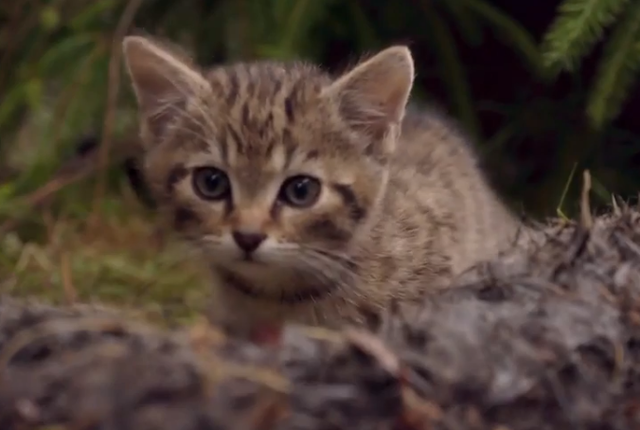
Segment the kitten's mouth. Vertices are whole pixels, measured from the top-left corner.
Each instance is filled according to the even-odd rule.
[[[311,286],[307,285],[289,289],[284,289],[277,291],[270,291],[257,287],[251,282],[245,279],[241,276],[227,269],[221,268],[217,268],[216,270],[221,277],[225,287],[231,288],[244,295],[254,299],[291,304],[298,304],[321,299],[329,295],[338,286],[333,284],[319,285],[315,285]]]
[[[238,257],[238,261],[242,263],[255,264],[264,264],[264,262],[257,258],[256,258],[254,254],[248,253],[244,253],[242,256]]]

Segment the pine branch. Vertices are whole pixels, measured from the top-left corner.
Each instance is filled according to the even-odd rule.
[[[615,29],[604,49],[604,53],[599,65],[594,87],[591,93],[587,108],[588,116],[597,127],[601,127],[617,115],[640,71],[640,2],[634,2],[625,12],[624,17]]]
[[[544,66],[555,73],[562,69],[573,70],[579,62],[602,36],[605,29],[612,24],[631,0],[564,0],[558,9],[558,15],[545,35],[542,43],[543,61]]]

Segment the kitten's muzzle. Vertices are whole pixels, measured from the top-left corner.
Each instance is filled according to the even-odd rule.
[[[233,231],[232,236],[238,247],[246,253],[249,254],[255,251],[264,241],[267,237],[267,235],[263,233],[249,232],[237,231]]]

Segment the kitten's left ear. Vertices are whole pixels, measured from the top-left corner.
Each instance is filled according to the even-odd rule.
[[[200,97],[212,91],[210,85],[190,61],[175,54],[146,38],[139,36],[126,36],[123,42],[123,50],[126,68],[131,79],[141,115],[143,123],[154,138],[158,138],[162,133],[167,123],[175,117],[180,111],[177,107],[191,99]]]
[[[385,134],[392,125],[399,124],[403,118],[406,105],[413,85],[414,73],[414,64],[410,50],[405,46],[393,46],[382,51],[357,66],[339,78],[325,90],[325,95],[329,96],[338,103],[343,117],[351,126],[372,136],[379,137]]]

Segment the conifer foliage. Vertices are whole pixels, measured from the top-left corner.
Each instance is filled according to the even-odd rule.
[[[640,0],[563,0],[559,7],[557,16],[544,37],[542,46],[544,66],[554,74],[564,70],[573,72],[599,42],[603,41],[603,50],[593,82],[586,109],[589,118],[595,127],[602,128],[617,116],[629,92],[637,81],[640,70]],[[605,31],[610,33],[605,39]]]

